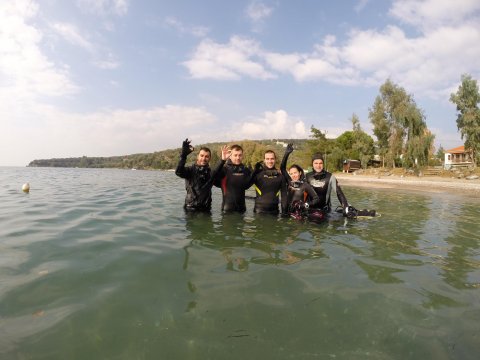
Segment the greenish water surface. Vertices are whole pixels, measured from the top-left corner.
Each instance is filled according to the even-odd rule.
[[[461,359],[478,359],[480,348],[480,207],[477,199],[456,195],[388,190],[370,190],[344,187],[347,197],[357,208],[375,208],[382,216],[368,220],[347,220],[337,216],[322,224],[303,223],[292,220],[252,214],[253,200],[247,200],[247,214],[220,214],[220,192],[215,188],[212,215],[201,214],[188,216],[183,212],[184,183],[171,172],[113,170],[0,167],[0,359]],[[32,188],[28,195],[21,191],[22,184],[28,181]]]

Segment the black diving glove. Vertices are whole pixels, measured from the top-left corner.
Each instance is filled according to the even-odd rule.
[[[362,216],[375,217],[376,215],[376,210],[372,210],[364,209],[362,210],[358,210],[357,215],[358,216]]]
[[[286,149],[285,153],[288,154],[292,153],[293,151],[293,143],[289,143],[286,148]]]
[[[193,146],[190,145],[191,141],[187,138],[182,144],[182,148],[181,157],[185,157],[186,158],[190,153],[194,151],[194,150]]]
[[[356,209],[352,206],[346,206],[344,210],[344,216],[346,216],[348,218],[356,218],[357,216],[357,209]]]
[[[261,172],[263,169],[263,161],[262,163],[261,161],[256,163],[254,168],[254,172],[257,173]]]

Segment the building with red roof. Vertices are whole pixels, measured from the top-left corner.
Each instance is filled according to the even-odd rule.
[[[448,170],[449,169],[456,166],[468,166],[473,165],[473,152],[470,150],[465,150],[465,147],[463,145],[445,151],[445,157],[444,168]]]

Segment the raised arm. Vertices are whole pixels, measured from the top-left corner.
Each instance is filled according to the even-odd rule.
[[[286,169],[287,161],[289,156],[292,151],[293,153],[293,143],[289,143],[286,148],[280,167],[281,172],[284,177],[286,182],[288,183],[291,179]]]
[[[224,174],[223,167],[229,157],[231,153],[227,145],[226,145],[221,148],[221,159],[220,159],[212,170],[210,180],[203,186],[210,186],[214,185],[218,187],[220,186],[219,182],[218,180],[224,176]]]
[[[190,169],[185,167],[187,157],[190,153],[194,151],[194,147],[190,145],[191,141],[187,139],[183,141],[182,145],[182,149],[179,162],[176,169],[175,174],[180,177],[183,178],[188,178],[190,175]]]

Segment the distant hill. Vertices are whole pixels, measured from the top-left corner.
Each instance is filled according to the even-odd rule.
[[[31,161],[27,166],[31,167],[99,168],[140,169],[172,169],[176,167],[179,159],[181,148],[175,148],[151,153],[135,154],[121,156],[103,157],[88,157],[39,159]],[[271,149],[275,151],[280,160],[283,155],[286,144],[292,142],[296,149],[303,150],[308,140],[304,139],[273,139],[271,140],[247,140],[236,142],[244,148],[244,163],[248,166],[252,166],[258,161],[263,159],[264,150]],[[219,158],[220,148],[227,143],[221,142],[195,145],[195,149],[205,146],[211,149],[212,153],[211,165],[217,162]],[[197,150],[187,158],[191,163],[196,159]],[[292,161],[299,157],[299,152],[292,153]]]

